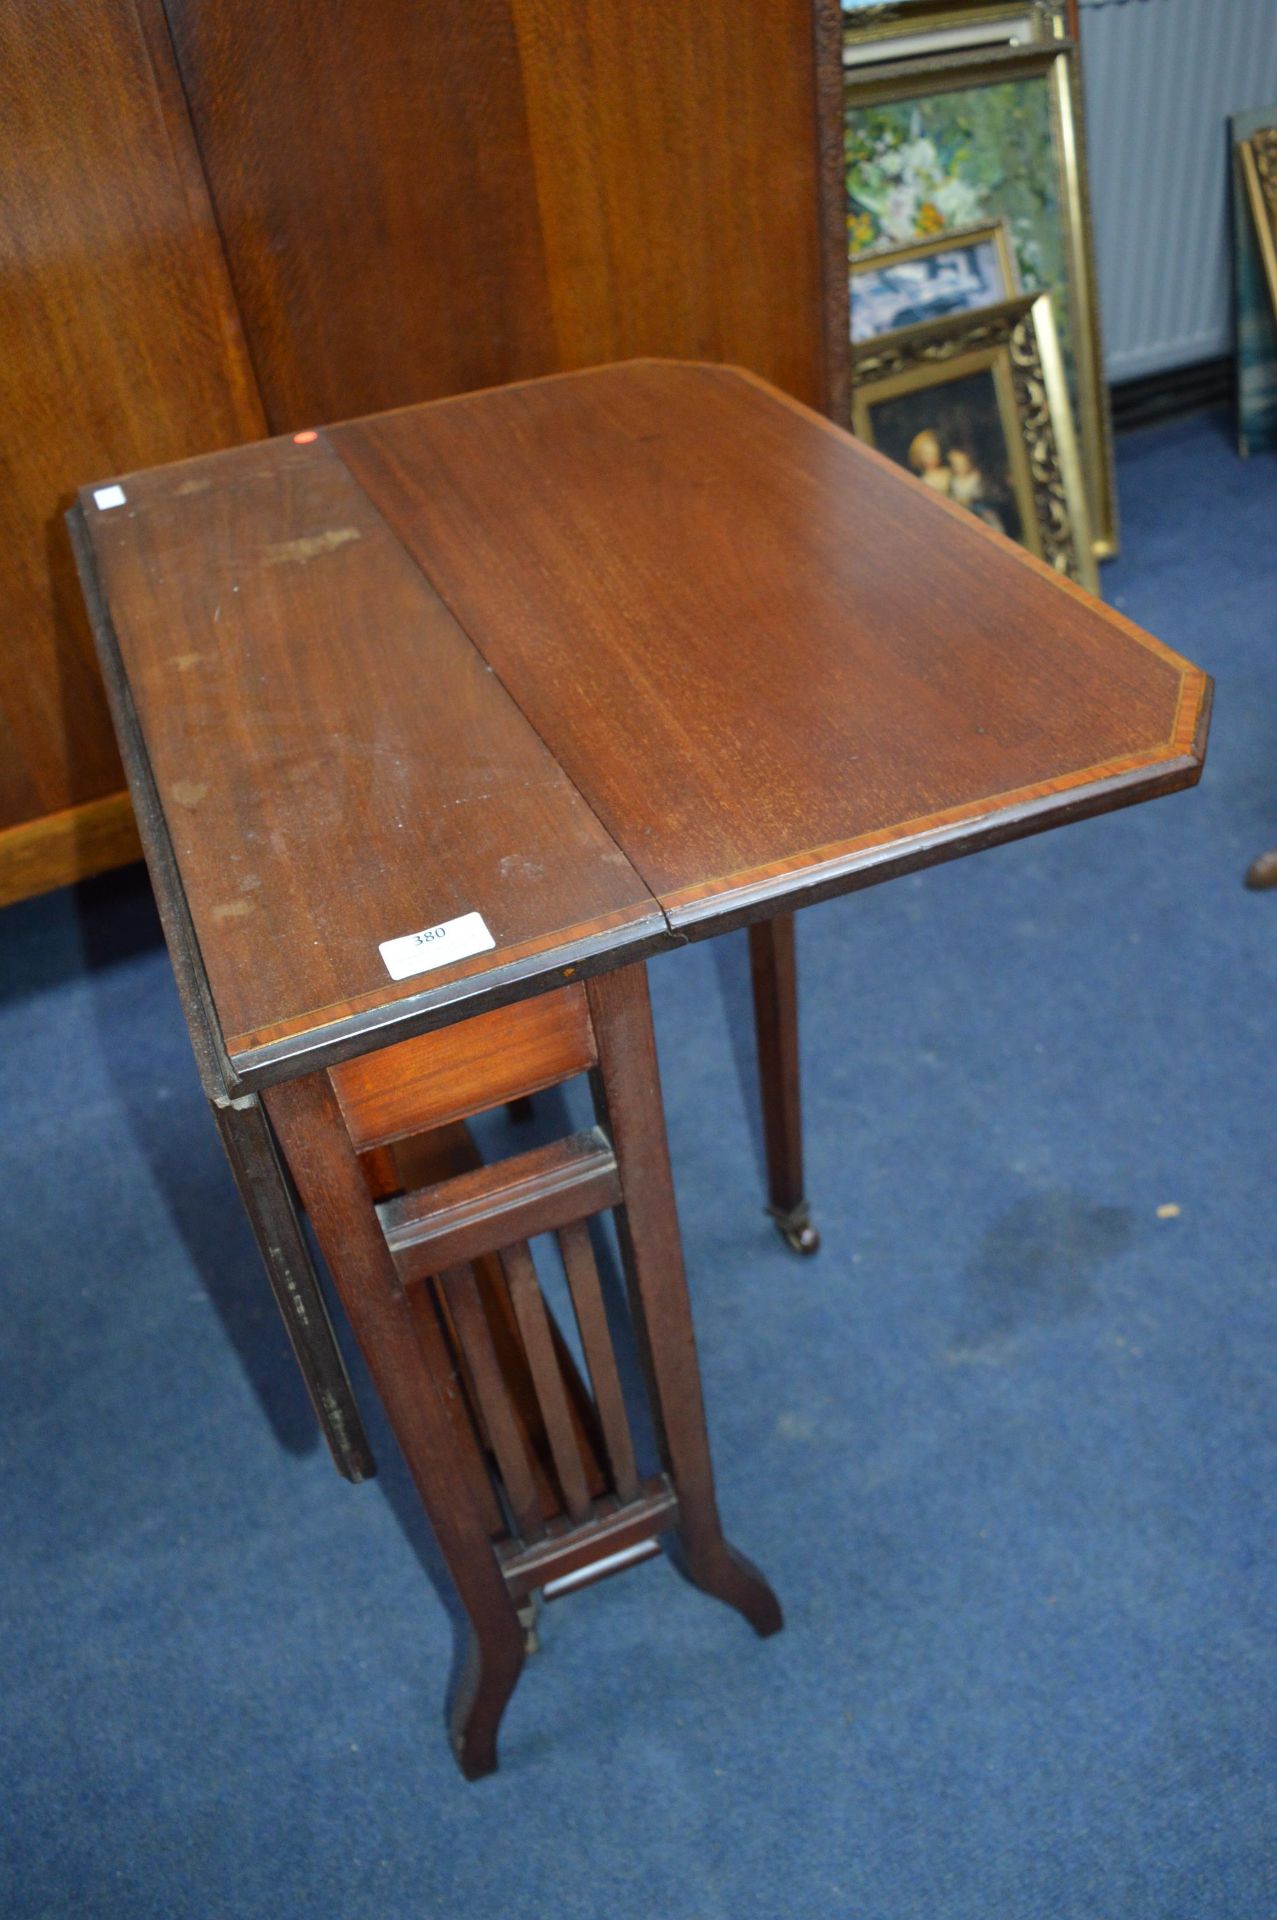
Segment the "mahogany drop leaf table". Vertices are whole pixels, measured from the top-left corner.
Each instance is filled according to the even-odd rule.
[[[373,1466],[299,1218],[301,1198],[407,1458],[470,1622],[469,1661],[452,1705],[452,1740],[468,1775],[495,1766],[497,1726],[522,1662],[532,1594],[555,1595],[668,1546],[690,1578],[768,1633],[781,1621],[766,1581],[724,1540],[717,1513],[668,1162],[643,963],[651,955],[738,925],[750,925],[772,1208],[795,1245],[814,1244],[802,1183],[792,910],[937,862],[1194,784],[1202,768],[1211,686],[1204,673],[823,419],[734,368],[649,360],[547,378],[260,443],[87,487],[69,518],[112,708],[202,1080],[333,1457],[352,1480]],[[595,1086],[597,1127],[484,1167],[464,1121],[585,1071]],[[659,1458],[638,1461],[589,1223],[615,1213],[630,1315]],[[557,1233],[586,1366],[549,1314],[527,1243]]]

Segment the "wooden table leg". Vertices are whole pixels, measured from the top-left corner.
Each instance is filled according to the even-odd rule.
[[[308,1394],[336,1466],[344,1477],[356,1483],[375,1476],[376,1468],[288,1184],[278,1158],[275,1142],[256,1096],[229,1103],[212,1103],[211,1109]]]
[[[749,925],[751,972],[762,1099],[762,1110],[769,1193],[769,1211],[783,1239],[793,1250],[810,1255],[818,1249],[821,1237],[811,1221],[804,1186],[797,982],[794,915],[786,913]]]
[[[471,1627],[465,1669],[450,1708],[450,1734],[461,1769],[470,1779],[495,1770],[497,1730],[524,1661],[525,1636],[471,1488],[474,1469],[485,1470],[475,1442],[475,1460],[460,1460],[461,1423],[451,1416],[446,1400],[455,1401],[462,1391],[436,1317],[414,1314],[396,1272],[327,1074],[317,1073],[268,1090],[265,1103],[344,1306],[412,1475]]]
[[[1277,849],[1271,849],[1260,854],[1252,861],[1245,875],[1245,885],[1252,890],[1265,890],[1277,886]]]
[[[620,1168],[624,1203],[616,1215],[635,1333],[648,1382],[649,1398],[663,1463],[679,1501],[678,1533],[689,1578],[704,1590],[737,1609],[762,1636],[777,1631],[783,1623],[779,1602],[761,1573],[724,1539],[717,1510],[703,1401],[669,1159],[645,965],[640,963],[590,979],[586,986],[599,1044],[600,1063],[593,1076],[600,1122],[610,1134]]]

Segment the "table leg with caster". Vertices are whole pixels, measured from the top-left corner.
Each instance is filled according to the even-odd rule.
[[[821,1236],[811,1221],[804,1185],[796,961],[794,915],[784,913],[749,927],[751,972],[757,1040],[768,1187],[768,1211],[785,1243],[795,1251],[808,1256],[818,1250]]]

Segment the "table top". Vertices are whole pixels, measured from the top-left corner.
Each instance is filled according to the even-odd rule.
[[[1211,683],[1198,669],[820,417],[737,369],[652,360],[562,375],[249,446],[85,489],[71,520],[125,758],[169,931],[183,947],[227,1088],[262,1084],[610,964],[1024,833],[1192,784],[1201,772]],[[382,943],[425,932],[418,970],[394,979]]]

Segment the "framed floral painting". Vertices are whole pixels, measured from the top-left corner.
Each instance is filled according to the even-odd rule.
[[[1006,219],[1018,267],[1026,287],[1044,289],[1064,282],[1065,260],[1049,95],[1031,81],[1009,81],[999,85],[968,88],[849,109],[846,136],[849,253],[852,259],[884,246],[901,246],[996,217]]]
[[[1117,529],[1107,397],[1101,359],[1089,221],[1067,47],[1054,40],[925,60],[901,60],[858,66],[843,75],[843,146],[848,254],[852,267],[867,254],[924,241],[979,222],[1005,221],[1020,286],[1052,295],[1098,555],[1116,552]]]

